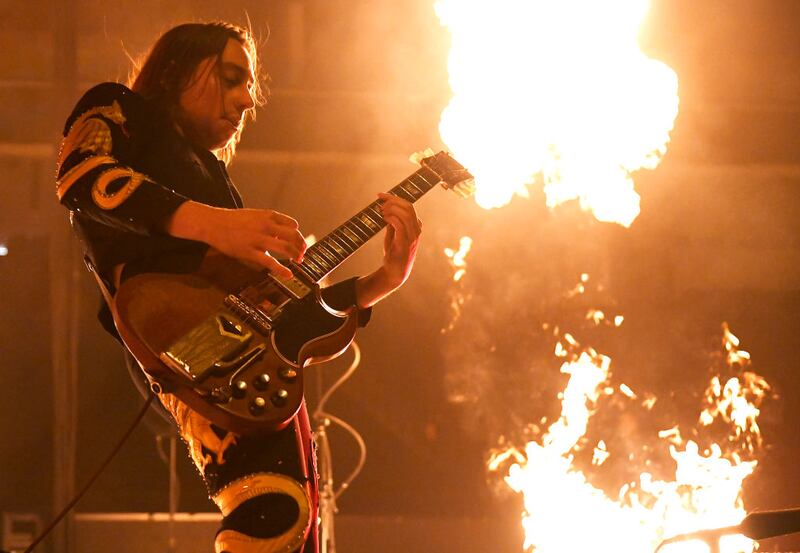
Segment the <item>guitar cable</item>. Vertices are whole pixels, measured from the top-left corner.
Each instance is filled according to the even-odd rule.
[[[356,429],[340,418],[325,411],[325,405],[335,391],[350,378],[360,364],[361,356],[360,349],[355,341],[351,345],[354,354],[354,358],[347,370],[322,396],[312,416],[316,426],[317,442],[319,450],[320,494],[320,515],[322,519],[320,551],[324,553],[336,553],[333,517],[339,511],[336,502],[362,470],[366,460],[366,444],[363,438]],[[359,447],[359,459],[355,467],[339,486],[337,490],[334,487],[332,461],[332,454],[326,428],[332,424],[336,424],[350,434]]]
[[[77,492],[73,498],[53,519],[49,524],[33,541],[22,553],[31,553],[38,544],[48,535],[79,501],[84,495],[117,454],[149,409],[156,395],[150,395],[145,402],[141,410],[136,417],[133,422],[120,439],[110,453],[81,489]],[[5,550],[0,550],[0,553],[13,553]]]
[[[350,378],[360,364],[361,358],[361,352],[359,347],[355,341],[351,345],[354,354],[354,358],[350,365],[343,375],[329,388],[320,400],[318,405],[313,414],[313,419],[321,426],[329,426],[331,422],[339,425],[350,434],[357,443],[359,447],[360,453],[359,459],[356,466],[338,488],[333,495],[334,502],[345,491],[362,470],[366,460],[366,444],[362,436],[352,426],[341,419],[324,410],[327,402],[336,390]]]

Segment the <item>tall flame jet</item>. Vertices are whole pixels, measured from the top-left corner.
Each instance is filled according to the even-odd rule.
[[[677,75],[666,64],[644,56],[636,39],[649,6],[649,0],[437,0],[434,8],[442,24],[449,29],[452,39],[448,65],[452,99],[441,115],[440,132],[443,141],[476,177],[476,200],[484,209],[507,205],[515,194],[527,197],[527,185],[542,181],[548,208],[575,199],[599,220],[629,226],[639,214],[639,197],[635,190],[632,175],[636,170],[656,168],[666,150],[679,106]]]

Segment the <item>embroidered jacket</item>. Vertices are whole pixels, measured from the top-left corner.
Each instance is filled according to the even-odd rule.
[[[82,242],[88,259],[113,293],[110,270],[121,262],[125,264],[122,280],[144,272],[192,272],[197,270],[208,248],[207,244],[168,236],[163,229],[166,221],[182,203],[190,199],[216,207],[242,208],[242,199],[229,177],[224,164],[211,153],[193,148],[178,131],[165,113],[121,84],[103,83],[89,90],[79,101],[66,122],[63,139],[57,163],[57,198],[69,211],[72,225]],[[325,289],[323,298],[332,306],[343,310],[355,304],[355,287],[353,278]],[[103,304],[99,318],[111,335],[117,336],[108,310]],[[370,311],[364,309],[359,315],[360,324],[366,324]]]

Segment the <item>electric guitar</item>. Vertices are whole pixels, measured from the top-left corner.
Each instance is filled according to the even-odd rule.
[[[322,300],[318,283],[385,226],[376,200],[306,250],[303,263],[288,263],[294,276],[286,281],[252,269],[212,249],[197,272],[189,274],[144,273],[122,282],[114,299],[112,308],[117,329],[127,347],[150,377],[156,390],[170,392],[217,425],[240,434],[266,433],[284,428],[298,410],[303,400],[303,368],[310,364],[331,359],[343,353],[354,338],[357,325],[357,313],[334,310]],[[473,176],[444,151],[419,160],[422,167],[388,192],[413,203],[438,184],[465,196],[471,193]]]

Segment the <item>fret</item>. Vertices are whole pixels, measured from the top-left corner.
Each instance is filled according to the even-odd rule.
[[[320,246],[313,249],[315,254],[323,256],[328,260],[333,263],[333,266],[336,266],[341,260],[332,255],[320,244]]]
[[[424,190],[423,194],[428,191],[434,187],[439,181],[439,176],[432,172],[433,181],[427,180],[420,170],[418,172],[410,176],[408,180],[414,181],[415,177],[417,180],[415,184],[421,186]],[[419,183],[418,180],[422,180],[423,185]]]
[[[327,252],[335,259],[337,263],[341,263],[347,256],[346,252],[340,249],[337,251],[335,242],[332,244],[328,241],[324,240],[320,242],[320,247]]]
[[[321,278],[322,275],[324,275],[324,271],[319,268],[312,258],[306,257],[302,263],[315,273],[321,273],[317,278]]]
[[[340,261],[342,261],[347,257],[347,253],[334,239],[332,235],[319,241],[327,247],[332,250],[340,257]]]
[[[318,269],[314,269],[313,267],[309,266],[309,269],[312,271],[313,277],[314,282],[318,282],[320,280],[325,276],[325,272]]]
[[[340,227],[342,233],[346,235],[356,246],[356,248],[361,247],[362,243],[361,239],[347,226],[343,225],[344,226]]]
[[[306,272],[309,276],[309,279],[313,282],[317,282],[321,279],[323,275],[320,274],[309,265],[305,265]]]
[[[347,241],[342,238],[336,234],[336,230],[330,233],[330,239],[333,244],[337,249],[337,251],[342,250],[342,256],[345,257],[349,256],[353,251]]]
[[[352,253],[356,250],[358,246],[353,247],[353,245],[347,236],[345,235],[340,227],[333,231],[332,234],[343,247],[348,250],[348,255]]]
[[[366,215],[380,226],[384,224],[383,218],[379,210],[376,209],[379,204],[377,203],[373,203],[361,212]],[[373,214],[374,218],[369,216],[369,213]]]
[[[406,179],[401,185],[406,192],[416,200],[420,198],[424,194],[410,179]]]
[[[416,185],[413,181],[411,177],[410,177],[405,181],[409,184],[414,187],[418,193],[410,192],[416,196],[414,197],[420,197],[425,194],[425,192],[428,190],[424,190]]]
[[[306,257],[310,257],[313,262],[327,272],[333,268],[328,266],[327,260],[315,251],[307,253]]]
[[[407,200],[413,203],[416,199],[414,196],[404,189],[401,182],[401,184],[392,189],[391,193],[397,196]]]
[[[428,191],[432,188],[442,180],[440,176],[428,167],[423,167],[417,171],[414,175],[419,176],[428,186]],[[428,177],[425,176],[427,173]]]
[[[303,264],[302,263],[300,264],[296,264],[296,266],[309,280],[314,281],[315,281],[315,275],[313,275],[310,269]]]
[[[360,233],[364,235],[364,243],[372,237],[372,233],[370,232],[368,227],[365,228],[360,225],[364,224],[359,220],[361,219],[353,218],[347,223],[351,229],[356,230]]]
[[[359,214],[359,220],[374,234],[378,232],[382,228],[383,227],[370,218],[366,213],[367,212],[363,212]]]
[[[314,269],[304,261],[303,263],[298,265],[301,269],[304,275],[308,277],[311,282],[316,282],[320,277]]]

